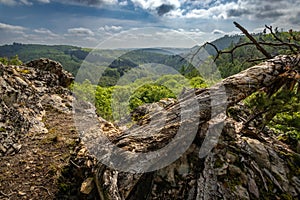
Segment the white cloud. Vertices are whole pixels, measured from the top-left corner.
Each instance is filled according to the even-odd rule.
[[[35,0],[41,3],[50,3],[50,0]]]
[[[221,30],[215,29],[215,31],[214,29],[212,33],[217,35],[220,34],[222,35],[226,33],[225,32]]]
[[[173,10],[180,8],[181,4],[182,3],[178,0],[131,0],[135,5],[140,7],[146,10],[158,12],[156,13],[161,16],[172,11]]]
[[[239,9],[239,7],[237,3],[233,2],[229,2],[229,3],[215,5],[206,9],[194,9],[186,13],[187,14],[183,17],[190,18],[194,18],[211,19],[226,19],[228,18],[227,11],[231,9],[235,9],[233,8]]]
[[[118,3],[118,0],[102,0],[103,3],[110,4],[114,4]],[[101,2],[101,1],[100,0],[100,2]]]
[[[23,5],[29,6],[33,5],[33,1],[32,0],[28,1],[30,0],[0,0],[0,4],[9,5],[7,6]],[[35,0],[36,2],[45,3],[50,3],[50,0]]]
[[[205,42],[205,37],[207,36],[204,32],[194,30],[194,31],[187,30],[181,29],[173,30],[175,29],[153,28],[144,28],[136,29],[137,28],[124,31],[106,40],[102,43],[100,48],[107,48],[111,49],[118,48],[137,48],[160,47],[176,47],[180,48],[185,47],[192,47],[198,44],[201,44]]]
[[[27,39],[27,33],[26,35],[25,31],[29,30],[25,28],[25,27],[8,24],[2,23],[0,23],[0,36],[1,34],[0,40],[0,44],[6,44],[14,42],[19,42],[28,40]]]
[[[128,5],[128,1],[126,0],[124,1],[120,1],[119,4],[121,6],[127,6]]]
[[[164,16],[168,17],[173,18],[182,18],[183,17],[183,13],[186,11],[181,9],[177,8],[179,9],[175,9],[165,14],[167,15]]]
[[[12,6],[17,5],[17,2],[14,0],[0,0],[0,4],[2,4]]]
[[[3,23],[0,23],[0,31],[11,32],[18,33],[22,33],[25,29],[25,28],[21,26],[17,26]]]
[[[181,4],[179,0],[132,0],[132,2],[137,4],[141,6],[142,8],[147,9],[155,9],[163,4],[170,5],[172,5],[176,7],[174,8],[178,8],[182,5]]]
[[[29,0],[20,0],[20,4],[26,5],[29,6],[33,5],[33,3],[28,1]]]
[[[54,33],[50,30],[45,28],[38,28],[40,29],[35,29],[32,31],[38,34],[46,35],[52,37],[59,37],[59,35]]]
[[[94,36],[94,32],[87,28],[80,27],[78,28],[72,28],[68,29],[68,31],[69,35],[74,36]]]
[[[96,7],[108,5],[116,5],[118,4],[118,0],[54,0],[52,1],[57,1],[57,2],[69,4],[82,5]]]
[[[234,27],[230,21],[235,20],[242,23],[247,26],[248,22],[248,30],[251,31],[260,26],[264,27],[265,24],[276,26],[286,29],[289,27],[296,29],[300,28],[299,18],[300,14],[300,6],[295,6],[300,4],[300,0],[266,0],[264,1],[258,0],[203,0],[199,1],[191,0],[180,0],[181,5],[178,8],[174,9],[163,15],[165,17],[160,21],[165,21],[169,24],[176,25],[181,24],[185,27],[197,24],[196,20],[204,22],[205,21],[211,24],[218,24],[218,26],[210,30],[212,31],[215,29],[222,29],[225,27],[221,23],[230,25],[233,31]],[[151,1],[135,0],[136,4],[143,8],[148,8]],[[199,21],[200,26],[204,26]],[[164,1],[157,1],[161,3]],[[179,23],[180,19],[182,23]],[[227,31],[229,31],[227,27]]]
[[[116,26],[112,25],[112,26],[105,25],[105,26],[99,28],[99,31],[114,32],[119,32],[124,28],[121,26]]]

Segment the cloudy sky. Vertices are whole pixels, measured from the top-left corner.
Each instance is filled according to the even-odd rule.
[[[191,47],[197,44],[202,44],[207,41],[211,41],[225,34],[236,34],[241,32],[233,26],[233,21],[237,21],[251,32],[257,32],[262,30],[265,24],[285,30],[291,29],[300,30],[300,0],[177,0],[0,0],[0,44],[10,44],[14,42],[25,43],[52,44],[68,44],[85,47],[117,48],[161,46],[178,47]]]

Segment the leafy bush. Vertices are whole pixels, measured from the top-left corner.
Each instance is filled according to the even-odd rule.
[[[21,60],[19,59],[18,55],[14,55],[16,56],[10,57],[12,58],[0,57],[0,63],[7,65],[21,65],[23,64]]]
[[[274,133],[278,135],[280,139],[290,144],[295,147],[300,139],[300,93],[295,89],[291,91],[284,87],[270,97],[264,92],[258,92],[252,95],[245,100],[246,105],[247,105],[251,108],[252,116],[261,117],[261,127],[268,126]]]
[[[152,84],[146,84],[139,88],[138,88],[130,98],[129,103],[129,105],[132,110],[143,104],[148,103],[158,102],[160,100],[164,98],[176,98],[176,95],[170,90],[166,87],[162,85]]]

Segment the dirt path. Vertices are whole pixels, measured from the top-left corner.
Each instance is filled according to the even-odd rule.
[[[79,140],[73,123],[72,115],[63,113],[49,107],[43,120],[48,130],[48,134],[28,134],[18,142],[23,145],[22,146],[19,152],[14,155],[5,156],[0,158],[0,199],[39,199],[56,199],[57,194],[61,191],[64,191],[66,186],[60,180],[62,174],[69,164],[71,154]]]

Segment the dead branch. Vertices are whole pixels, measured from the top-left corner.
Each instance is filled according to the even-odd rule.
[[[232,59],[233,61],[233,52],[237,49],[243,46],[252,45],[254,44],[252,43],[245,43],[239,44],[235,46],[231,49],[226,51],[222,51],[218,50],[218,48],[213,43],[207,42],[203,45],[205,46],[206,45],[210,45],[216,50],[217,54],[215,58],[214,59],[215,62],[219,57],[222,54],[231,54]]]
[[[300,45],[290,42],[286,42],[276,35],[277,32],[275,33],[272,28],[272,26],[269,26],[265,25],[264,34],[266,33],[266,30],[269,30],[271,35],[275,38],[275,42],[267,42],[260,38],[260,41],[257,41],[246,29],[236,22],[234,22],[237,28],[238,28],[244,33],[247,38],[249,38],[251,42],[247,42],[240,44],[235,45],[235,46],[228,50],[219,50],[215,44],[208,42],[204,44],[204,46],[209,45],[213,47],[217,53],[217,54],[214,59],[215,62],[218,58],[219,58],[221,54],[230,54],[232,62],[233,62],[234,58],[234,52],[239,48],[245,46],[251,46],[255,45],[256,47],[265,57],[261,58],[251,59],[247,60],[247,62],[252,62],[263,61],[274,57],[276,55],[271,55],[270,53],[265,50],[263,46],[280,47],[286,47],[290,49],[292,53],[297,54],[300,50]],[[290,29],[290,33],[291,35],[291,31]]]
[[[300,50],[300,46],[296,44],[292,43],[287,43],[285,42],[276,35],[273,30],[271,26],[270,27],[266,25],[265,26],[270,32],[275,39],[279,41],[282,46],[285,45],[289,47],[291,51],[295,54],[298,52],[294,50],[293,47],[295,47],[298,51]],[[268,45],[276,46],[274,45],[276,44],[271,44],[273,43],[269,44]]]
[[[256,40],[246,29],[236,22],[233,22],[237,28],[239,28],[253,43],[259,51],[263,53],[266,57],[267,58],[271,59],[272,58],[271,54],[268,53]]]

